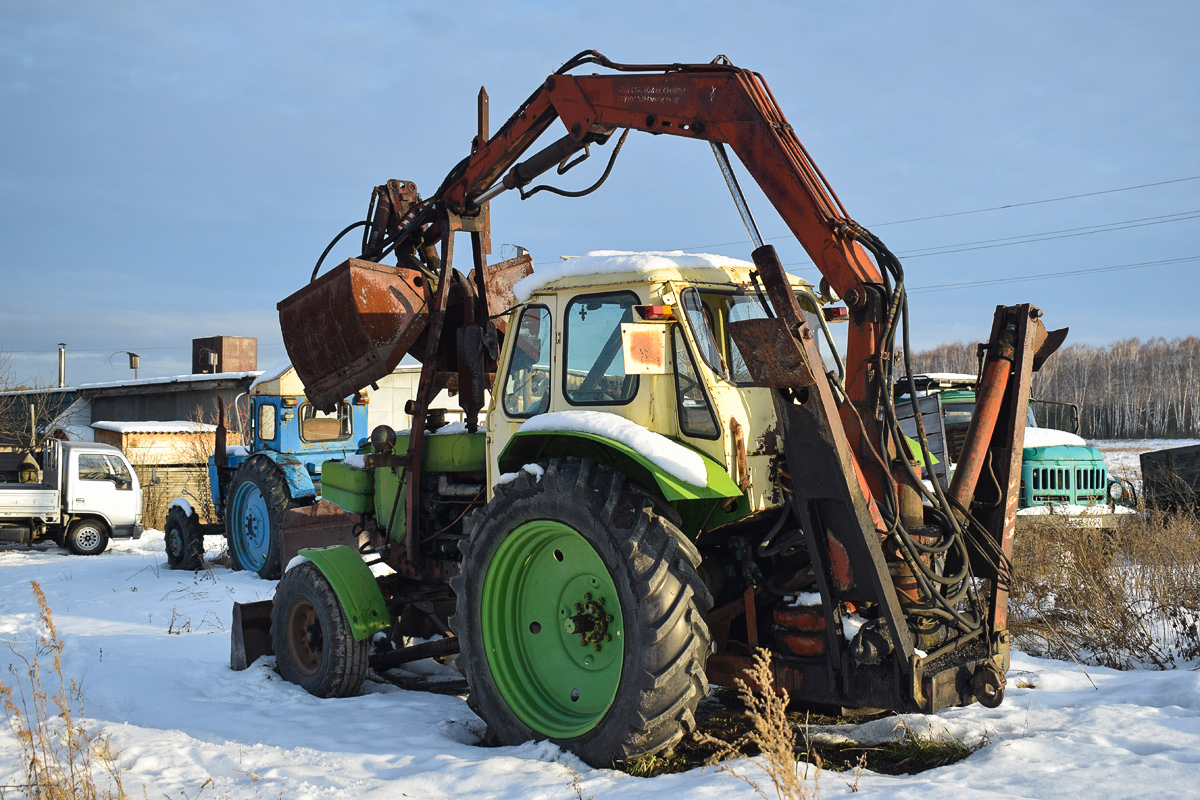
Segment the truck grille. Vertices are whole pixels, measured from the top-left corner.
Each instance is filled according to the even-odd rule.
[[[1051,502],[1089,505],[1104,501],[1107,482],[1106,468],[1098,467],[1035,467],[1030,471],[1031,485],[1029,504],[1037,504]]]

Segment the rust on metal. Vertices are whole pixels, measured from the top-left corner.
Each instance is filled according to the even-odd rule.
[[[427,280],[418,270],[397,266],[388,266],[359,259],[350,259],[279,303],[280,326],[290,361],[304,385],[309,402],[322,410],[332,411],[341,399],[391,373],[427,326],[430,291]]]
[[[816,380],[801,348],[781,318],[732,321],[728,325],[730,333],[741,353],[754,353],[756,357],[746,359],[745,363],[753,381],[758,387],[773,388],[801,388],[815,384]]]
[[[750,489],[750,483],[747,460],[747,453],[743,429],[736,417],[730,416],[730,430],[732,435],[735,454],[736,480],[739,489],[744,493]]]
[[[484,277],[485,296],[493,313],[500,313],[516,304],[513,287],[516,283],[533,272],[532,257],[529,253],[523,253],[517,257],[485,266],[483,271]],[[507,329],[507,314],[495,318],[495,324],[502,333]],[[468,278],[477,283],[477,270],[473,269]]]
[[[349,546],[357,550],[360,544],[360,534],[361,516],[343,510],[331,502],[321,499],[313,505],[289,509],[285,512],[281,526],[280,567],[282,573],[301,549],[327,546],[336,544]]]

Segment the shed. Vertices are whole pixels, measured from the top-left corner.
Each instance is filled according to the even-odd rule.
[[[214,449],[216,425],[186,421],[145,421],[125,422],[104,421],[92,423],[93,437],[96,442],[116,446],[123,451],[137,474],[143,490],[143,524],[149,528],[162,528],[170,502],[177,497],[187,497],[203,521],[214,522],[207,472],[207,461]],[[228,444],[238,444],[236,432],[231,432]]]

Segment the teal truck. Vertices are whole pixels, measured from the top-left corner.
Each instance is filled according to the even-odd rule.
[[[1121,515],[1121,510],[1136,506],[1135,490],[1130,482],[1109,475],[1101,452],[1077,435],[1079,424],[1078,407],[1072,404],[1031,399],[1027,414],[1019,502],[1018,523],[1026,523],[1044,514],[1065,514],[1071,518],[1071,523],[1087,527],[1110,527]],[[936,457],[946,462],[945,467],[934,469],[940,476],[951,470],[965,439],[975,408],[977,376],[957,373],[929,373],[912,377],[918,396],[929,410],[923,412],[926,428],[935,431],[934,440],[944,443]],[[901,379],[896,386],[897,412],[911,414],[907,400],[911,390],[906,379]],[[911,436],[916,434],[911,415],[905,422]],[[935,407],[942,427],[930,414]],[[937,397],[936,403],[924,399]]]

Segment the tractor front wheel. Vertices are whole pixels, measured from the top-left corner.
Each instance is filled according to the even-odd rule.
[[[369,640],[356,641],[332,586],[318,568],[309,561],[297,565],[284,574],[277,588],[272,606],[271,635],[279,671],[286,680],[300,685],[313,695],[320,697],[345,697],[357,694],[365,678],[368,661]]]
[[[203,535],[200,531],[198,517],[193,513],[189,514],[184,508],[176,505],[169,508],[164,526],[165,549],[169,568],[173,570],[197,570],[203,567]]]
[[[471,687],[471,705],[488,724],[489,738],[508,745],[534,739],[551,739],[596,767],[666,749],[694,728],[695,707],[709,692],[703,666],[713,647],[704,617],[713,602],[698,575],[699,553],[678,529],[674,512],[660,499],[613,468],[585,459],[552,460],[541,477],[523,471],[514,483],[498,487],[492,501],[470,518],[461,573],[451,582],[457,596],[457,612],[452,624],[461,642],[460,664]]]
[[[226,531],[233,568],[256,572],[264,579],[277,579],[281,573],[281,529],[283,516],[287,510],[298,505],[290,496],[287,483],[280,469],[268,458],[256,457],[243,462],[237,469],[230,483],[225,515]]]

